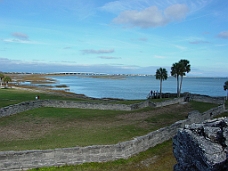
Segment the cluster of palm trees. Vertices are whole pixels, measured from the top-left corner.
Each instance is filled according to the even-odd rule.
[[[185,59],[181,59],[180,61],[173,64],[171,68],[171,75],[175,77],[177,81],[177,97],[180,97],[181,91],[182,86],[183,78],[186,74],[187,73],[189,73],[191,69],[191,66],[189,61]],[[156,79],[160,80],[160,98],[162,98],[162,81],[166,80],[168,77],[167,70],[164,68],[158,68],[156,72]]]
[[[0,73],[0,87],[4,86],[3,85],[3,83],[5,83],[5,87],[8,87],[8,83],[12,81],[11,77],[7,76],[3,75],[5,74]]]

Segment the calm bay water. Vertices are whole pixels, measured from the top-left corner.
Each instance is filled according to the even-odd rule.
[[[57,80],[59,84],[65,84],[69,86],[70,92],[81,94],[85,94],[86,96],[98,98],[102,98],[106,97],[110,98],[133,99],[145,99],[151,90],[155,91],[159,91],[160,81],[156,80],[154,76],[127,76],[123,78],[118,79],[96,78],[86,77],[88,76],[67,75],[69,76],[54,76],[50,77]],[[213,96],[225,96],[226,92],[223,89],[224,82],[228,80],[227,78],[201,78],[185,77],[183,81],[182,92],[188,92],[192,93],[208,95]],[[172,93],[176,93],[176,79],[173,77],[169,77],[167,80],[163,81],[163,92]]]

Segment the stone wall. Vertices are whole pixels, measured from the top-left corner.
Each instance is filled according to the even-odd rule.
[[[225,105],[224,104],[217,107],[211,109],[201,114],[200,115],[199,111],[193,111],[189,113],[188,114],[189,124],[192,123],[199,123],[204,122],[202,121],[215,117],[213,116],[217,116],[219,114],[224,112],[225,110]]]
[[[170,139],[175,135],[178,128],[183,126],[184,121],[180,121],[168,127],[162,128],[158,130],[152,132],[144,136],[137,137],[132,140],[112,145],[98,145],[83,147],[65,148],[61,149],[47,150],[37,150],[21,151],[15,152],[17,151],[12,151],[0,152],[0,170],[25,170],[29,168],[35,168],[49,166],[58,166],[68,164],[81,164],[87,162],[103,162],[115,160],[124,158],[128,158],[137,153],[147,150],[147,149],[163,142]]]
[[[228,169],[228,118],[219,118],[221,119],[207,120],[201,124],[197,124],[187,125],[183,128],[179,130],[177,134],[173,139],[173,151],[178,163],[174,167],[174,171],[227,171]]]
[[[204,95],[193,95],[195,94],[191,95],[191,99],[195,101],[203,102],[210,103],[219,104],[223,104],[225,99],[221,97],[212,97]]]
[[[3,117],[12,115],[25,111],[41,107],[42,105],[42,101],[36,100],[38,101],[32,101],[24,102],[17,104],[11,105],[6,107],[0,108],[0,118]]]
[[[132,140],[111,145],[101,145],[82,147],[67,148],[50,150],[42,150],[16,151],[12,151],[0,152],[0,170],[18,170],[48,166],[58,166],[68,164],[79,164],[87,162],[103,162],[110,161],[118,159],[131,157],[133,155],[146,150],[171,138],[177,133],[178,128],[183,128],[185,124],[191,124],[193,115],[190,114],[188,119],[176,122],[170,126],[159,129],[148,134],[143,136],[136,137]],[[214,116],[220,113],[224,112],[225,108],[223,104],[219,107],[214,109],[214,115],[207,115],[211,112],[205,112],[205,114],[195,113],[194,116],[199,119],[209,119]]]
[[[58,100],[34,100],[36,101],[31,101],[19,103],[20,104],[11,105],[6,107],[0,108],[0,118],[6,116],[14,115],[15,114],[25,111],[41,107],[47,107],[66,108],[77,108],[90,109],[109,110],[118,110],[129,111],[131,110],[131,106],[129,105],[119,104],[103,103],[105,104],[99,103],[94,103],[70,101]]]
[[[160,107],[167,106],[180,103],[184,102],[185,98],[183,97],[179,98],[176,98],[167,100],[160,102],[154,102],[156,103],[149,101],[151,100],[147,100],[143,102],[136,104],[131,105],[131,109],[134,110],[143,108],[148,107]]]
[[[45,107],[66,108],[76,108],[89,109],[110,110],[117,110],[128,111],[135,110],[147,107],[160,107],[174,104],[183,102],[185,98],[177,98],[173,99],[161,102],[153,103],[148,100],[145,101],[141,103],[130,105],[121,104],[107,103],[102,103],[82,102],[71,101],[61,100],[39,100],[24,102],[18,104],[12,105],[6,107],[0,108],[0,117],[8,116],[19,113],[25,111],[41,107]]]
[[[108,103],[101,103],[83,102],[67,101],[59,100],[46,100],[42,102],[42,106],[45,107],[65,108],[75,108],[90,109],[107,110],[115,110],[130,111],[131,109],[131,105]]]
[[[94,109],[105,110],[119,110],[128,111],[135,110],[147,107],[161,107],[175,104],[184,102],[185,101],[185,97],[180,97],[182,98],[176,98],[168,100],[162,102],[158,102],[154,103],[149,100],[136,104],[131,105],[106,103],[102,103],[82,102],[71,101],[57,100],[39,100],[24,102],[18,104],[12,105],[2,108],[0,108],[0,118],[5,116],[9,116],[15,114],[25,111],[41,107],[72,108]],[[224,103],[224,99],[220,98],[214,98],[206,96],[194,95],[192,95],[191,98],[192,100],[197,101],[212,103],[218,104],[222,104]]]
[[[186,98],[182,97],[181,98],[177,98],[164,101],[155,103],[154,104],[155,107],[160,107],[167,106],[175,104],[184,102],[184,99]]]

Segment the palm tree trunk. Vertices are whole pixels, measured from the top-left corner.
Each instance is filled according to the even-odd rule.
[[[179,98],[180,96],[180,95],[182,87],[183,76],[181,76],[180,84],[179,93]]]
[[[226,100],[227,100],[228,94],[228,89],[226,90],[227,92]]]
[[[179,97],[179,76],[177,76],[177,97]]]
[[[160,79],[160,100],[162,97],[162,79]]]

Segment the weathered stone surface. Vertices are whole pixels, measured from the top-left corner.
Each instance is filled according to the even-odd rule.
[[[227,118],[221,118],[219,119],[209,120],[204,122],[201,124],[197,124],[187,125],[183,128],[179,129],[177,135],[173,139],[173,151],[178,163],[174,167],[174,171],[224,171],[228,170],[228,150],[227,146],[228,138],[228,131]]]

